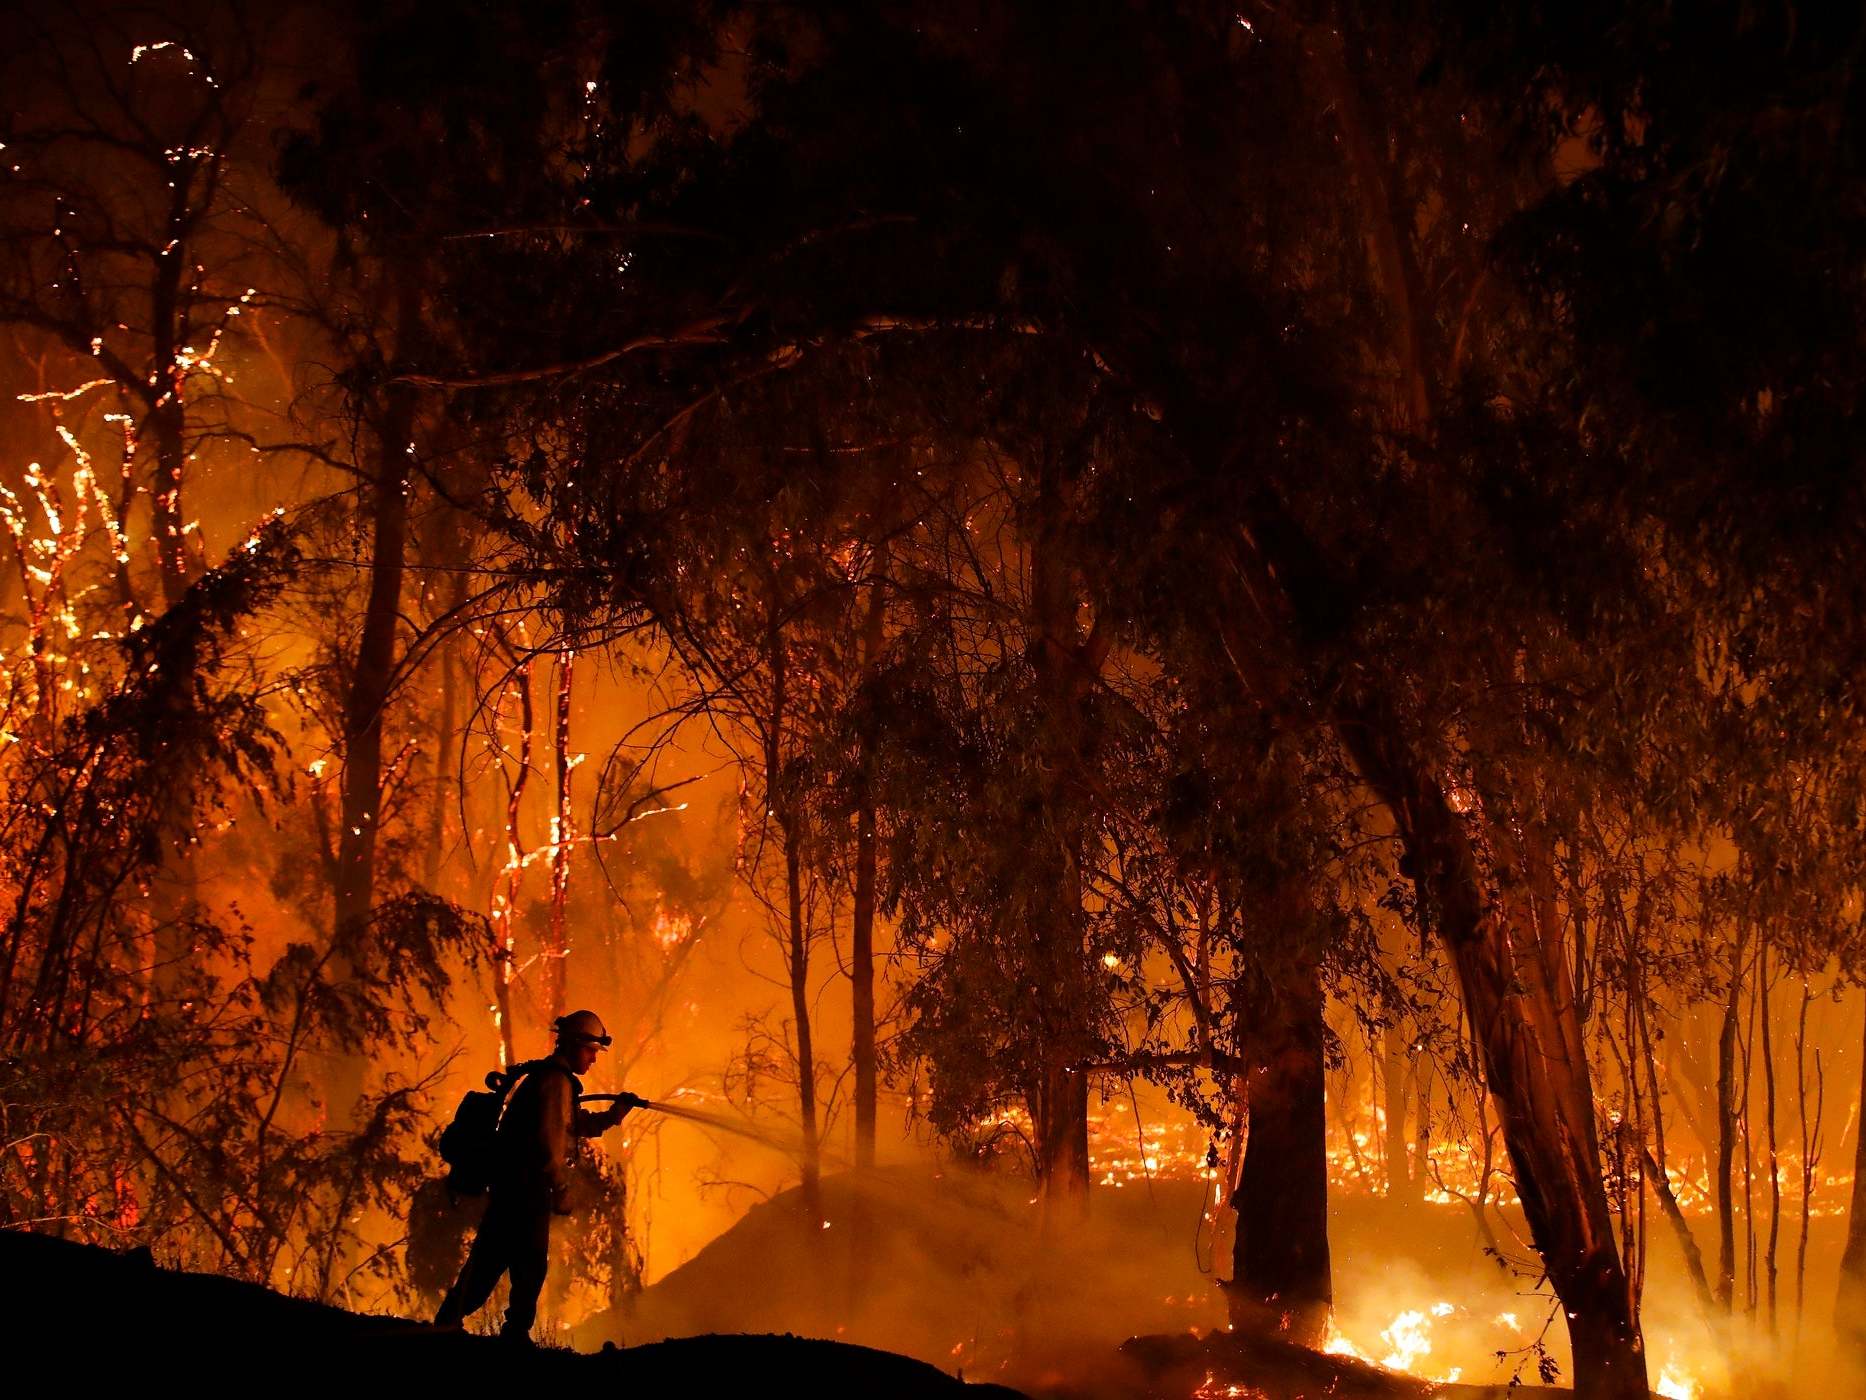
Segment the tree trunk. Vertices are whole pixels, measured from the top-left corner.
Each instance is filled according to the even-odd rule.
[[[1601,1177],[1589,1071],[1583,1054],[1571,966],[1559,947],[1559,930],[1510,920],[1491,906],[1476,853],[1438,778],[1399,738],[1397,721],[1366,702],[1342,729],[1362,771],[1397,817],[1415,880],[1457,972],[1465,1003],[1484,1053],[1484,1066],[1532,1236],[1569,1320],[1578,1396],[1647,1397],[1643,1343]]]
[[[1386,1196],[1391,1202],[1414,1201],[1418,1196],[1410,1169],[1406,1128],[1412,1074],[1404,1043],[1397,1027],[1388,1026],[1383,1029],[1381,1071],[1385,1102],[1385,1116],[1383,1137],[1386,1162]]]
[[[373,533],[369,590],[344,713],[344,747],[334,924],[340,931],[367,919],[373,902],[376,846],[380,823],[383,721],[394,676],[408,525],[409,445],[415,410],[413,391],[407,386],[390,386],[378,439],[376,476],[369,491]]]
[[[159,282],[155,299],[155,362],[167,385],[147,415],[145,430],[153,445],[154,461],[151,485],[152,526],[163,606],[170,609],[178,604],[189,587],[182,494],[187,452],[182,376],[174,365],[175,289]],[[186,782],[176,796],[174,844],[154,882],[152,909],[156,922],[153,983],[160,993],[182,994],[192,962],[192,927],[200,895],[195,843],[198,805]]]
[[[1777,1111],[1777,1093],[1772,1034],[1773,1006],[1772,985],[1767,968],[1767,946],[1765,942],[1759,949],[1759,975],[1758,990],[1761,1001],[1761,1039],[1765,1076],[1765,1101],[1770,1179],[1770,1220],[1764,1263],[1768,1330],[1773,1337],[1777,1331],[1778,1248],[1779,1242],[1781,1210],[1780,1168]]]
[[[1241,1174],[1230,1204],[1236,1213],[1232,1278],[1225,1286],[1232,1325],[1241,1330],[1275,1334],[1302,1346],[1317,1346],[1326,1333],[1332,1298],[1328,1223],[1323,1000],[1317,966],[1312,962],[1291,969],[1252,1006],[1238,1009],[1246,1018],[1248,1129]]]
[[[495,1012],[500,1034],[502,1067],[520,1063],[517,1053],[516,1006],[512,994],[517,963],[516,911],[525,865],[525,853],[521,823],[524,797],[532,770],[535,723],[529,658],[517,664],[505,688],[517,692],[520,710],[520,750],[507,793],[502,829],[505,857],[498,870],[489,904],[489,921],[494,936],[493,969]],[[498,711],[494,711],[494,726],[497,733]]]
[[[429,891],[439,894],[447,850],[448,812],[455,800],[451,755],[459,719],[460,697],[460,664],[456,656],[456,638],[443,633],[433,648],[434,663],[440,671],[439,704],[433,735],[433,788],[424,861],[424,881]],[[452,510],[442,509],[433,550],[434,560],[448,570],[443,579],[442,606],[449,619],[440,625],[451,628],[467,599],[466,553],[461,524]]]
[[[1652,1183],[1663,1213],[1673,1230],[1704,1317],[1708,1324],[1715,1316],[1715,1302],[1705,1270],[1701,1251],[1672,1189],[1666,1168],[1648,1148],[1643,1157],[1648,1178]]]
[[[1732,1176],[1737,1122],[1735,1091],[1736,1042],[1747,928],[1740,923],[1732,955],[1730,987],[1720,1031],[1718,1050],[1718,1154],[1715,1184],[1719,1234],[1719,1256],[1715,1298],[1727,1313],[1733,1308],[1735,1269],[1735,1242]]]
[[[813,1041],[808,983],[810,940],[804,903],[802,859],[803,832],[785,785],[784,740],[788,706],[788,649],[774,602],[767,637],[767,658],[771,676],[770,710],[764,717],[764,799],[766,810],[777,823],[785,865],[785,958],[791,999],[800,1129],[802,1148],[800,1162],[802,1204],[811,1231],[823,1220]]]
[[[574,652],[567,648],[556,654],[556,692],[553,721],[554,807],[550,830],[551,851],[549,919],[547,929],[548,946],[543,950],[543,1003],[546,1022],[553,1022],[567,1012],[568,907],[571,872],[572,810],[572,779],[574,767],[570,750],[574,669]]]
[[[822,1207],[814,1073],[814,1057],[808,991],[809,948],[803,910],[800,835],[789,821],[783,823],[789,946],[789,979],[795,1028],[800,1122],[803,1144],[801,1166],[803,1202],[811,1223],[822,1220]]]
[[[867,1171],[875,1164],[878,1098],[873,938],[876,909],[877,850],[877,818],[867,772],[876,738],[872,724],[863,725],[856,823],[855,874],[852,917],[851,985],[853,1022],[852,1051],[854,1081],[855,1167]],[[861,663],[864,678],[872,674],[881,650],[885,595],[878,578],[870,598],[863,636]],[[885,554],[879,567],[885,569]]]
[[[189,583],[183,493],[187,458],[185,386],[186,372],[180,360],[188,315],[181,286],[187,259],[182,248],[172,245],[159,260],[150,289],[152,373],[147,387],[142,389],[150,406],[145,429],[153,440],[155,461],[151,493],[152,525],[164,606],[175,607]],[[186,183],[178,180],[170,220],[172,229],[185,203]]]
[[[854,1077],[855,1165],[859,1171],[874,1167],[876,1155],[878,1085],[875,1011],[873,931],[876,901],[877,845],[876,816],[872,800],[865,792],[858,807],[856,837],[856,873],[852,919],[852,1008],[854,1020],[852,1050]]]
[[[160,584],[165,606],[174,607],[188,587],[189,573],[182,496],[186,461],[185,410],[177,384],[149,415],[147,427],[155,447],[154,477],[151,492],[153,521]]]
[[[1060,533],[1065,511],[1061,467],[1051,460],[1040,465],[1035,535],[1030,548],[1030,601],[1027,621],[1028,657],[1042,722],[1042,769],[1051,777],[1040,795],[1039,843],[1030,853],[1025,888],[1036,966],[1050,994],[1039,1000],[1040,1104],[1036,1112],[1038,1172],[1047,1199],[1072,1201],[1076,1211],[1086,1210],[1089,1180],[1087,1076],[1075,1068],[1092,1054],[1091,994],[1086,971],[1080,860],[1086,839],[1071,778],[1088,760],[1094,743],[1083,722],[1084,701],[1101,662],[1094,642],[1079,640],[1075,588]]]
[[[1836,1330],[1852,1348],[1866,1352],[1866,1046],[1862,1048],[1861,1110],[1856,1114],[1856,1145],[1853,1193],[1849,1211],[1847,1237],[1841,1263],[1835,1322]]]
[[[1043,1113],[1038,1125],[1039,1174],[1046,1199],[1070,1202],[1078,1210],[1085,1206],[1090,1180],[1088,1149],[1088,1076],[1075,1068],[1075,1062],[1067,1053],[1050,1053],[1043,1067]]]
[[[375,473],[368,495],[372,526],[371,568],[365,610],[343,714],[343,759],[332,934],[337,939],[357,938],[373,907],[376,845],[381,819],[383,722],[394,678],[407,540],[412,435],[416,406],[413,387],[392,384],[383,390],[382,414],[376,426]],[[334,1109],[346,1114],[357,1101],[365,1078],[365,1064],[355,1056],[341,1056],[334,1066],[330,1090]],[[411,280],[402,278],[397,311],[397,345],[406,348],[413,332],[416,310]],[[340,963],[337,975],[345,977],[348,968]]]

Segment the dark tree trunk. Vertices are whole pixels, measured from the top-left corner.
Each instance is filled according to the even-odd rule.
[[[801,1187],[805,1208],[812,1222],[822,1219],[819,1152],[814,1074],[814,1054],[808,992],[808,941],[802,897],[801,838],[791,823],[782,822],[785,860],[789,950],[790,988],[795,1026],[800,1121],[803,1143],[801,1166]]]
[[[1453,810],[1439,769],[1384,698],[1363,689],[1339,696],[1333,725],[1366,781],[1394,817],[1427,925],[1436,931],[1455,969],[1534,1242],[1567,1315],[1575,1345],[1577,1394],[1602,1399],[1647,1396],[1645,1357],[1635,1304],[1617,1247],[1599,1159],[1590,1072],[1582,1037],[1582,1010],[1559,922],[1551,918],[1545,891],[1523,888],[1534,869],[1499,861],[1502,900],[1496,901],[1464,816]],[[1326,634],[1333,576],[1296,524],[1264,497],[1250,547],[1237,557],[1248,612],[1214,617],[1232,656],[1258,658],[1258,667],[1240,670],[1240,680],[1282,702],[1293,697],[1291,677],[1301,673],[1287,642],[1305,650]],[[1239,629],[1259,617],[1277,629],[1250,636]]]
[[[430,891],[439,894],[446,857],[450,809],[456,806],[458,792],[454,778],[453,750],[460,709],[460,668],[454,636],[444,634],[435,644],[432,655],[440,674],[438,705],[432,741],[433,787],[424,860],[424,882]],[[453,510],[443,509],[438,514],[438,526],[431,548],[433,560],[444,570],[440,591],[440,609],[449,617],[443,626],[452,627],[467,600],[466,548],[462,523]]]
[[[1732,1176],[1738,1117],[1735,1086],[1736,1048],[1747,926],[1739,925],[1731,962],[1731,980],[1720,1031],[1718,1050],[1718,1156],[1715,1182],[1719,1237],[1719,1254],[1715,1298],[1727,1313],[1733,1306],[1735,1270],[1735,1242]]]
[[[872,801],[865,793],[858,808],[856,838],[856,873],[852,919],[852,1010],[854,1019],[852,1053],[854,1077],[855,1167],[863,1171],[875,1165],[878,1096],[873,933],[876,901],[877,845],[876,815]]]
[[[1047,1198],[1085,1204],[1090,1180],[1088,1150],[1088,1077],[1076,1069],[1076,1062],[1069,1055],[1051,1053],[1043,1068],[1043,1115],[1038,1124],[1039,1175]]]
[[[416,412],[415,389],[392,383],[384,389],[375,430],[375,471],[367,494],[372,532],[369,588],[343,716],[343,752],[335,878],[333,936],[351,938],[370,915],[375,893],[375,856],[381,820],[383,723],[395,676],[397,635],[401,614],[411,482],[411,441]],[[361,1092],[365,1068],[360,1060],[346,1055],[334,1067],[331,1085],[333,1107],[346,1114]],[[397,346],[405,353],[411,344],[418,310],[411,278],[402,277],[397,296]]]
[[[1234,1328],[1277,1335],[1303,1346],[1317,1346],[1325,1335],[1333,1299],[1328,1224],[1323,1001],[1317,966],[1312,962],[1295,967],[1267,988],[1254,1005],[1237,1008],[1246,1021],[1248,1132],[1240,1176],[1230,1204],[1236,1213],[1232,1277],[1225,1289]]]
[[[1514,917],[1491,905],[1476,853],[1436,774],[1412,755],[1392,718],[1368,703],[1342,729],[1362,771],[1398,818],[1408,858],[1457,973],[1466,1007],[1483,1051],[1484,1067],[1532,1236],[1569,1321],[1577,1395],[1601,1398],[1647,1397],[1645,1354],[1637,1314],[1615,1241],[1613,1222],[1601,1176],[1589,1070],[1581,1040],[1580,1012],[1570,964],[1560,948],[1559,929],[1539,927],[1532,900],[1504,898]]]
[[[173,608],[189,584],[183,494],[187,455],[186,431],[185,372],[180,361],[188,316],[182,286],[186,258],[182,249],[173,245],[160,259],[150,289],[153,372],[146,393],[152,396],[144,431],[153,439],[155,463],[151,490],[152,526],[164,605]],[[173,230],[186,203],[187,181],[178,180],[169,224]]]
[[[391,390],[377,448],[377,473],[369,492],[372,528],[370,585],[344,715],[344,747],[335,900],[335,927],[344,930],[367,918],[373,903],[376,847],[380,823],[383,723],[394,674],[408,523],[409,460],[407,446],[414,419],[413,391],[403,386]]]
[[[1772,986],[1767,965],[1767,945],[1765,941],[1759,947],[1758,993],[1761,1006],[1761,1034],[1764,1075],[1768,1157],[1770,1173],[1770,1220],[1764,1262],[1768,1329],[1772,1337],[1777,1331],[1778,1252],[1781,1214],[1780,1168],[1777,1111],[1777,1092],[1772,1033],[1773,1005]]]
[[[1088,1076],[1079,1067],[1091,1057],[1092,1044],[1085,1025],[1090,995],[1083,972],[1084,950],[1079,873],[1071,860],[1038,858],[1032,862],[1031,916],[1035,974],[1047,991],[1036,1000],[1039,1100],[1033,1107],[1038,1175],[1046,1201],[1067,1203],[1072,1212],[1086,1211],[1090,1181],[1088,1142]]]
[[[162,390],[149,389],[154,396],[142,431],[152,447],[151,520],[163,606],[173,609],[189,588],[183,493],[187,456],[187,423],[183,376],[175,361],[180,345],[180,258],[171,254],[163,259],[152,289],[153,360]],[[177,795],[174,831],[175,844],[156,880],[152,905],[158,927],[154,942],[155,986],[168,994],[178,993],[186,982],[192,959],[192,926],[199,897],[199,880],[195,857],[196,802],[186,783]]]
[[[1092,1056],[1091,993],[1086,973],[1080,862],[1086,839],[1072,778],[1089,760],[1095,743],[1085,721],[1085,702],[1100,666],[1099,643],[1079,638],[1076,589],[1060,534],[1064,513],[1062,472],[1057,462],[1043,463],[1030,558],[1029,660],[1043,723],[1043,770],[1051,777],[1039,800],[1044,808],[1025,877],[1036,970],[1050,992],[1039,1001],[1040,1103],[1036,1112],[1038,1171],[1047,1198],[1071,1200],[1085,1210],[1090,1181],[1088,1145],[1088,1084],[1077,1067]]]
[[[877,818],[865,766],[871,761],[875,736],[872,723],[863,726],[856,824],[855,873],[852,918],[851,984],[853,1024],[852,1051],[854,1083],[855,1165],[858,1170],[870,1169],[875,1164],[878,1096],[875,999],[874,992],[874,928],[876,909],[877,851]],[[881,651],[885,595],[879,580],[873,586],[864,627],[861,664],[865,678],[873,672]]]
[[[1866,1350],[1866,1122],[1856,1123],[1856,1146],[1853,1194],[1849,1211],[1847,1237],[1841,1263],[1836,1313],[1836,1330],[1849,1345],[1860,1350]],[[1861,1103],[1866,1104],[1866,1050],[1862,1051]]]
[[[1459,814],[1452,809],[1437,768],[1416,746],[1380,694],[1348,694],[1336,716],[1342,737],[1363,774],[1395,816],[1421,897],[1456,970],[1531,1231],[1569,1320],[1578,1396],[1647,1397],[1645,1358],[1634,1299],[1618,1252],[1601,1169],[1574,967],[1563,954],[1561,929],[1535,891],[1509,888],[1531,872],[1502,869],[1503,909],[1492,907],[1487,879]],[[1414,220],[1390,157],[1387,131],[1355,69],[1359,53],[1345,13],[1305,34],[1305,53],[1344,148],[1367,233],[1370,271],[1387,315],[1389,347],[1400,370],[1391,420],[1400,431],[1423,432],[1432,418],[1431,374],[1420,324],[1423,290],[1407,233]],[[1339,579],[1302,558],[1296,573],[1261,579],[1263,601],[1289,588],[1299,629],[1311,635],[1329,625]]]
[[[174,607],[188,587],[189,573],[183,504],[183,487],[187,454],[185,408],[178,383],[148,416],[147,431],[153,439],[155,460],[152,487],[152,530],[155,536],[160,584],[165,606]]]
[[[771,676],[770,711],[764,718],[764,780],[766,804],[776,821],[784,856],[786,965],[791,999],[801,1141],[800,1170],[803,1207],[812,1232],[823,1218],[813,1040],[809,991],[810,936],[804,899],[802,852],[804,833],[785,786],[784,743],[788,713],[788,654],[775,603],[767,637],[767,657]]]
[[[1395,1026],[1384,1028],[1381,1066],[1385,1101],[1384,1146],[1386,1161],[1386,1196],[1393,1202],[1411,1202],[1418,1196],[1409,1163],[1408,1140],[1406,1131],[1412,1072],[1404,1040]]]
[[[572,786],[574,770],[571,739],[575,652],[567,647],[557,653],[555,670],[556,690],[553,712],[554,813],[550,831],[551,842],[549,916],[541,977],[546,1020],[553,1023],[570,1009],[566,1001],[569,939],[568,920],[572,846]]]

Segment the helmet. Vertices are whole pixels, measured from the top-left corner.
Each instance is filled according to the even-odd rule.
[[[579,1010],[557,1019],[553,1024],[559,1042],[572,1044],[585,1043],[607,1048],[612,1042],[601,1019],[593,1011]]]

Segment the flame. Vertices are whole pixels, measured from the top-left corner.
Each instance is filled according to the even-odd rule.
[[[1674,1359],[1664,1365],[1654,1387],[1657,1394],[1671,1400],[1698,1400],[1700,1393],[1697,1381]]]
[[[650,931],[653,938],[664,949],[672,950],[689,940],[694,931],[694,919],[688,914],[670,914],[666,909],[658,909]]]
[[[1418,1364],[1433,1351],[1431,1332],[1436,1321],[1454,1315],[1458,1310],[1452,1303],[1442,1300],[1425,1309],[1403,1309],[1378,1335],[1386,1351],[1376,1358],[1342,1333],[1332,1319],[1322,1350],[1328,1354],[1343,1355],[1391,1370],[1417,1375],[1425,1379],[1447,1383],[1459,1381],[1463,1373],[1462,1367],[1430,1368]]]

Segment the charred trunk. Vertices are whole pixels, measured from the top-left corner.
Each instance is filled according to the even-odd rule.
[[[1225,1290],[1234,1328],[1272,1334],[1304,1346],[1318,1346],[1326,1332],[1333,1299],[1328,1224],[1323,1001],[1318,968],[1310,961],[1279,976],[1239,1012],[1246,1022],[1248,1133],[1239,1180],[1230,1202],[1236,1214],[1232,1277]]]

